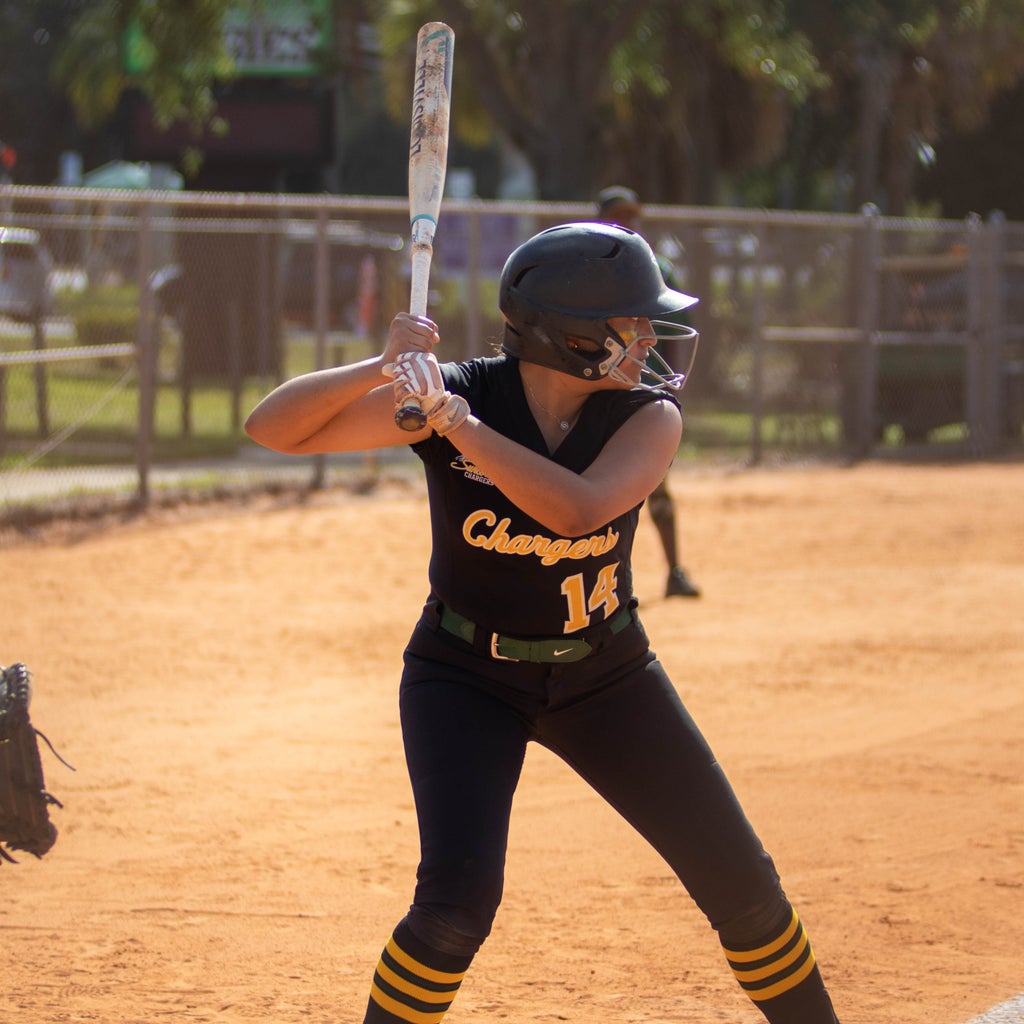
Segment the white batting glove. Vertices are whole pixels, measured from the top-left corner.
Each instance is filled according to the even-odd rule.
[[[396,385],[408,397],[415,399],[427,415],[441,401],[446,392],[443,380],[436,359],[421,350],[402,353],[396,357],[394,364],[394,378]]]
[[[446,390],[440,370],[435,359],[421,350],[399,354],[394,363],[394,378],[398,394],[415,400],[423,410],[432,429],[443,437],[462,424],[470,413],[469,404],[462,396],[454,395]]]
[[[469,402],[462,396],[445,391],[440,402],[427,413],[427,422],[437,434],[443,437],[464,423],[470,414]]]

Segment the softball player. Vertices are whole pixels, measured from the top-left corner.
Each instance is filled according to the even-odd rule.
[[[739,984],[772,1024],[838,1024],[801,922],[782,889],[773,863],[749,824],[724,774],[649,645],[632,592],[630,553],[641,503],[663,477],[679,444],[682,420],[674,394],[683,382],[652,350],[668,329],[693,337],[693,330],[655,322],[697,301],[665,285],[653,252],[640,235],[618,226],[580,222],[536,234],[511,255],[501,276],[499,306],[506,322],[501,355],[440,367],[424,357],[440,341],[434,323],[399,313],[380,357],[295,378],[268,395],[251,414],[246,429],[259,443],[290,454],[354,450],[411,443],[425,466],[431,516],[430,592],[405,651],[399,699],[405,751],[419,823],[421,854],[412,906],[395,928],[377,963],[365,1016],[366,1024],[438,1024],[451,1004],[500,904],[511,805],[529,741],[554,751],[628,820],[668,862],[717,933]],[[399,390],[419,399],[428,416],[425,429],[409,435],[395,426],[391,369]]]

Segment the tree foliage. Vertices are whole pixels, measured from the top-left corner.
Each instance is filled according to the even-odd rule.
[[[0,138],[17,151],[17,177],[22,180],[47,181],[56,176],[57,155],[75,134],[74,119],[60,91],[50,87],[49,72],[57,49],[74,24],[80,5],[62,0],[35,0],[31,3],[0,3]]]
[[[542,198],[577,199],[613,177],[627,178],[643,187],[648,196],[668,201],[710,201],[707,166],[732,168],[778,150],[784,140],[785,110],[823,82],[806,40],[787,23],[782,5],[768,0],[705,0],[680,6],[676,0],[609,0],[599,5],[587,0],[527,0],[480,3],[475,0],[438,0],[379,4],[384,52],[409,64],[418,23],[441,16],[456,32],[456,126],[466,117],[478,134],[483,123],[524,153],[535,172]],[[407,110],[407,83],[393,91],[392,110]]]
[[[382,5],[381,38],[386,55],[400,62],[407,78],[391,90],[391,109],[406,118],[409,105],[408,69],[412,67],[417,25],[434,18],[446,21],[455,31],[456,70],[454,128],[461,133],[460,121],[468,119],[469,131],[478,142],[487,130],[495,132],[524,154],[534,171],[542,198],[573,198],[589,177],[589,170],[600,158],[600,113],[610,100],[609,64],[614,48],[642,16],[644,5],[632,0],[604,0],[599,5],[586,0],[526,0],[477,3],[472,0],[434,0],[428,3],[393,3]]]
[[[805,36],[791,23],[783,4],[758,0],[714,0],[684,5],[667,1],[649,5],[636,33],[617,50],[614,84],[615,103],[606,124],[611,177],[633,181],[649,197],[663,201],[708,204],[719,201],[723,177],[765,163],[784,150],[795,109],[827,81]]]
[[[690,0],[334,0],[335,41],[323,67],[339,101],[336,132],[343,145],[362,146],[377,133],[398,148],[409,117],[411,68],[417,28],[427,20],[445,20],[456,30],[454,147],[498,142],[519,151],[531,167],[542,199],[581,199],[613,180],[632,184],[650,201],[706,204],[750,200],[769,205],[850,209],[870,200],[889,213],[904,213],[918,193],[922,173],[950,152],[945,139],[984,136],[992,107],[1024,79],[1024,0]],[[21,0],[0,6],[1,134],[13,146],[27,136],[39,152],[36,174],[47,158],[40,125],[59,126],[62,109],[73,108],[79,131],[108,125],[126,90],[135,88],[149,99],[158,125],[185,121],[198,131],[216,124],[215,86],[233,74],[222,33],[226,11],[242,2],[257,7],[266,0]],[[371,182],[380,177],[359,166],[360,153],[345,150],[338,155],[339,181]],[[378,95],[377,53],[364,53],[368,20],[380,41],[385,95]],[[73,127],[65,130],[64,146],[80,143]],[[932,167],[928,181],[949,180]]]
[[[59,52],[53,68],[56,79],[65,89],[84,128],[97,128],[113,115],[124,92],[136,87],[151,102],[157,124],[167,126],[176,121],[185,121],[199,132],[215,115],[214,83],[231,77],[233,64],[225,48],[223,27],[227,8],[237,5],[231,0],[178,0],[174,5],[153,0],[81,0],[79,13]]]
[[[949,132],[985,124],[994,99],[1024,75],[1024,0],[789,0],[794,20],[805,29],[832,84],[808,109],[803,127],[805,140],[828,138],[830,142],[825,158],[836,177],[849,174],[850,186],[841,205],[856,208],[869,201],[894,214],[903,213],[913,195],[917,169],[934,159],[935,144]],[[798,147],[789,149],[789,171],[799,183],[796,191],[806,197],[811,179],[822,173],[819,149]]]

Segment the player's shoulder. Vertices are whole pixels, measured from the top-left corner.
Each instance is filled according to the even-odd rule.
[[[647,406],[665,403],[678,410],[679,402],[672,393],[667,391],[656,391],[644,388],[612,389],[599,391],[588,398],[586,408],[589,423],[595,437],[605,441],[629,420]]]
[[[641,408],[651,403],[666,402],[678,408],[680,404],[678,399],[672,391],[665,389],[656,390],[644,387],[636,387],[629,389],[611,389],[598,392],[590,399],[610,410],[618,410],[627,416],[631,415]]]

